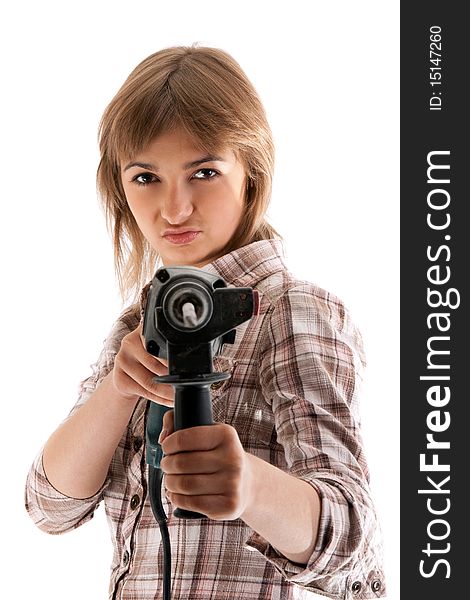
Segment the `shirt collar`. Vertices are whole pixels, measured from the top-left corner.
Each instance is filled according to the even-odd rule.
[[[227,284],[243,287],[253,286],[272,273],[286,269],[284,248],[282,240],[276,239],[269,239],[251,243],[223,256],[204,266],[203,270],[210,273],[218,275],[224,279]]]

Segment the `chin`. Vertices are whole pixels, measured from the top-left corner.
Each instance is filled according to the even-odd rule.
[[[189,251],[187,252],[181,252],[175,253],[170,256],[162,256],[162,262],[164,266],[195,266],[207,264],[211,260],[204,260],[204,257],[202,256],[195,255],[194,252]]]
[[[168,248],[165,248],[165,253],[163,254],[157,251],[161,255],[163,266],[192,266],[200,268],[204,266],[223,255],[224,253],[223,247],[211,249],[196,249],[192,243],[187,245],[177,247],[168,252]]]

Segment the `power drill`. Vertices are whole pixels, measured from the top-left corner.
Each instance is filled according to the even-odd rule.
[[[147,351],[154,356],[168,360],[169,375],[155,377],[155,381],[173,385],[175,389],[174,412],[174,430],[213,424],[210,387],[213,383],[228,379],[231,374],[213,371],[213,357],[221,351],[223,344],[235,342],[235,328],[258,313],[258,292],[248,287],[229,287],[221,277],[208,273],[198,268],[177,266],[158,269],[151,283],[146,302],[143,326],[143,334]],[[149,478],[154,484],[149,485],[152,507],[159,524],[164,517],[160,494],[156,487],[161,484],[160,461],[163,453],[157,441],[162,428],[163,415],[169,408],[149,401],[146,430],[146,461],[149,466]],[[173,513],[178,518],[202,518],[206,516],[177,508]]]

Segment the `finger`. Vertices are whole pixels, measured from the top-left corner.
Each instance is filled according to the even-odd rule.
[[[181,494],[190,496],[211,495],[221,494],[227,491],[223,476],[214,475],[210,477],[206,475],[165,475],[165,486],[167,491],[171,493]]]
[[[139,363],[126,364],[125,362],[121,364],[121,369],[127,376],[133,380],[143,389],[148,393],[154,395],[170,400],[174,401],[174,390],[171,385],[159,383],[155,379],[155,374],[144,366]]]
[[[163,421],[163,429],[165,432],[165,437],[173,433],[174,431],[174,411],[168,411],[164,414]]]
[[[150,391],[135,381],[135,379],[123,371],[121,370],[120,378],[122,387],[126,389],[128,394],[138,396],[172,408],[174,404],[174,397],[165,388],[170,386],[159,385],[159,389],[163,391],[160,395],[159,390],[154,391]]]
[[[122,361],[131,364],[136,361],[141,363],[154,373],[158,375],[164,375],[168,374],[167,364],[164,360],[154,356],[146,351],[145,347],[139,342],[137,338],[143,339],[138,328],[123,338],[119,354]]]
[[[153,373],[157,375],[168,375],[168,369],[167,362],[160,358],[158,358],[149,353],[144,349],[139,349],[133,359],[137,360]]]
[[[221,469],[221,462],[219,454],[216,450],[212,452],[183,452],[171,455],[165,455],[161,462],[161,467],[166,475],[182,475],[199,474],[208,475],[216,473]]]
[[[146,355],[150,356],[158,362],[162,364],[166,367],[168,367],[168,361],[165,359],[161,357],[156,357],[152,354],[150,354],[147,350],[146,342],[145,338],[143,334],[143,326],[142,321],[138,327],[138,329],[139,333],[142,344],[142,346],[144,350]],[[165,373],[160,373],[163,374],[167,374]]]
[[[150,392],[147,390],[143,390],[142,397],[146,399],[169,408],[173,408],[174,404],[174,399],[171,397],[169,397],[155,393]]]
[[[169,455],[181,452],[208,451],[216,448],[225,443],[236,442],[235,436],[238,437],[234,428],[226,424],[219,423],[212,425],[193,427],[176,431],[166,439],[162,447],[166,455]]]
[[[145,388],[151,393],[156,394],[156,395],[171,401],[174,402],[174,398],[175,394],[174,389],[171,385],[162,383],[157,383],[153,377],[150,382],[145,384]]]

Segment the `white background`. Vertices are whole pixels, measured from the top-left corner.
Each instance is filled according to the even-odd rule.
[[[111,242],[96,198],[97,126],[103,110],[130,71],[146,56],[163,47],[197,42],[226,49],[239,62],[256,87],[266,107],[278,151],[271,219],[286,240],[291,270],[342,297],[363,333],[368,361],[362,409],[365,444],[371,471],[371,483],[384,533],[389,599],[398,599],[399,571],[399,107],[399,3],[390,1],[283,2],[247,1],[209,3],[104,0],[92,3],[33,1],[11,3],[0,15],[1,70],[2,74],[0,159],[2,191],[1,245],[2,385],[2,573],[15,588],[13,598],[65,599],[104,599],[107,595],[111,545],[102,507],[90,523],[64,536],[50,537],[35,528],[23,508],[23,488],[28,468],[40,447],[76,401],[78,382],[86,377],[121,306],[113,271]]]

